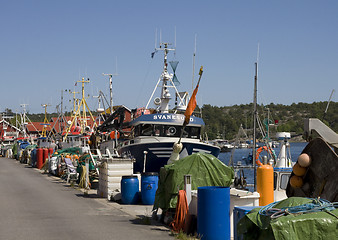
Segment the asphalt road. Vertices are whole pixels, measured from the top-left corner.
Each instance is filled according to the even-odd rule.
[[[105,203],[108,200],[85,197],[83,193],[48,175],[26,165],[21,164],[14,159],[0,158],[0,240],[22,239],[43,240],[47,240],[51,239],[60,240],[71,239],[75,240],[79,239],[83,240],[90,239],[116,239],[120,240],[125,239],[174,239],[166,228],[154,225],[144,225],[133,216],[117,208]]]

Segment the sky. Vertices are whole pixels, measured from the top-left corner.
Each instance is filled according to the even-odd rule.
[[[123,1],[105,0],[94,1],[84,0],[60,0],[56,1],[36,0],[0,0],[0,112],[8,108],[16,112],[23,112],[22,104],[26,104],[27,112],[38,113],[44,112],[43,104],[48,104],[47,112],[56,112],[56,106],[60,104],[62,91],[64,99],[64,111],[70,111],[72,107],[72,95],[67,90],[81,92],[81,83],[75,85],[76,81],[89,78],[90,82],[85,84],[86,100],[92,111],[98,107],[97,93],[102,90],[109,102],[109,79],[101,73],[117,74],[113,79],[113,105],[124,105],[132,109],[145,106],[157,82],[163,67],[163,52],[157,52],[152,59],[151,55],[155,47],[155,40],[170,43],[177,51],[169,53],[169,60],[179,60],[176,74],[180,83],[178,90],[192,92],[194,75],[196,84],[199,67],[203,66],[204,70],[197,96],[197,105],[209,104],[216,106],[228,106],[253,103],[255,62],[258,61],[258,104],[275,104],[310,103],[328,100],[333,89],[338,90],[338,1],[291,0],[275,1],[266,0],[246,1],[215,0],[211,1],[191,0],[154,1],[150,0],[127,0]],[[333,92],[332,101],[338,102],[338,92]]]

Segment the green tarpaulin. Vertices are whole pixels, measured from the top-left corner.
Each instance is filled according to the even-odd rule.
[[[65,155],[69,154],[72,155],[81,155],[82,153],[82,152],[81,148],[77,147],[71,147],[73,148],[68,148],[57,150],[53,155],[53,156],[57,156],[62,154]]]
[[[154,209],[167,209],[176,207],[178,190],[180,189],[184,189],[184,175],[191,175],[192,190],[197,190],[198,187],[205,186],[221,186],[228,187],[232,184],[234,177],[234,170],[223,163],[211,154],[197,153],[198,154],[193,154],[177,161],[173,164],[164,166],[160,171],[158,189],[155,198]]]
[[[270,217],[261,215],[258,212],[261,208],[256,208],[243,217],[237,224],[237,235],[243,235],[243,239],[254,239],[263,240],[274,239],[279,240],[290,239],[294,240],[309,239],[336,239],[338,235],[338,209],[330,211],[324,211],[311,213],[286,215],[272,220]],[[273,207],[280,209],[281,208],[298,206],[312,202],[312,200],[308,198],[295,197],[291,197],[280,202]]]

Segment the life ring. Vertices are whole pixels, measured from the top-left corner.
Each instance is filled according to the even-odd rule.
[[[274,153],[273,152],[269,146],[269,148],[265,146],[263,146],[259,148],[256,151],[256,163],[258,166],[262,166],[263,164],[260,162],[259,157],[260,153],[264,150],[269,153],[270,153],[272,157]]]

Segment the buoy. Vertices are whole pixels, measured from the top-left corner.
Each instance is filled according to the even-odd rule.
[[[116,134],[116,139],[119,139],[120,137],[120,132],[116,131],[118,132],[113,131],[110,133],[110,137],[111,139],[115,139],[115,132]]]
[[[301,154],[298,158],[298,162],[301,167],[308,167],[311,163],[311,158],[308,154],[305,153]]]
[[[303,179],[301,177],[294,175],[290,178],[290,185],[295,188],[299,188],[303,186]]]
[[[265,164],[267,165],[262,165],[257,168],[257,190],[260,195],[260,197],[259,202],[260,206],[264,206],[273,202],[274,202],[274,177],[273,168],[271,165]]]
[[[307,169],[303,167],[302,168],[298,162],[293,166],[293,172],[296,176],[300,176],[300,177],[304,175]]]

